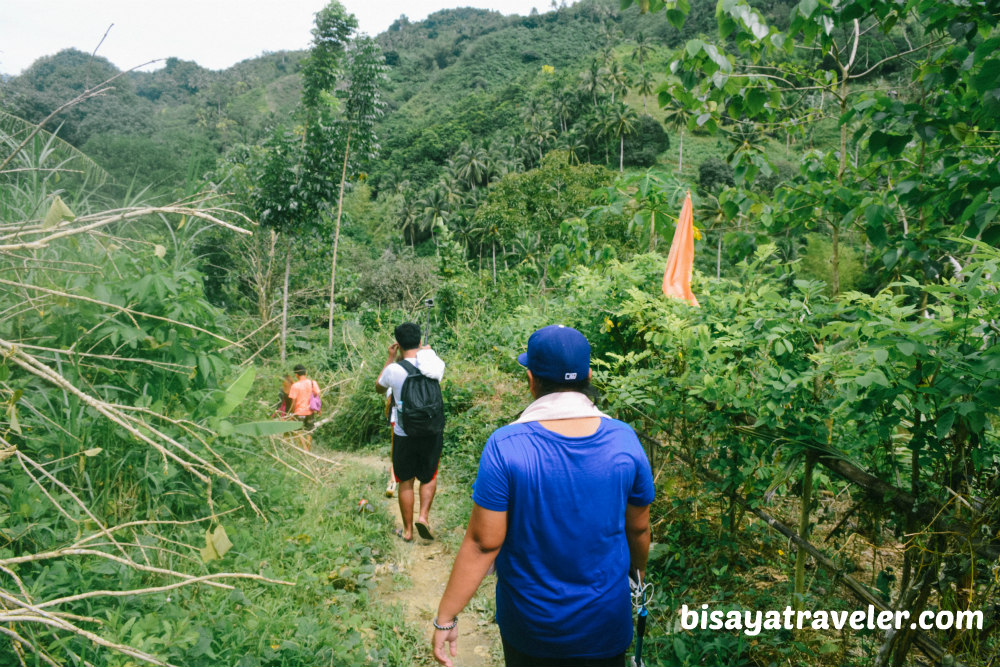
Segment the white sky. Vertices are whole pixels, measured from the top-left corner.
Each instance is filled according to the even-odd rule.
[[[32,64],[36,59],[72,47],[88,53],[93,52],[110,26],[114,24],[97,53],[123,70],[168,57],[192,60],[209,69],[224,69],[239,61],[268,52],[309,48],[315,13],[328,4],[328,0],[0,0],[0,73],[17,75]],[[374,36],[386,30],[402,13],[415,22],[440,9],[470,6],[527,16],[534,7],[541,13],[551,10],[551,0],[340,0],[342,5],[359,20],[359,31]]]

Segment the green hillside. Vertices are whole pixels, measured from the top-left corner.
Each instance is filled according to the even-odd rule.
[[[66,49],[0,85],[0,665],[387,665],[433,665],[427,634],[473,507],[471,490],[487,438],[529,405],[528,379],[516,360],[534,330],[555,323],[575,327],[589,340],[596,406],[633,427],[654,473],[642,663],[649,666],[996,667],[1000,652],[1000,31],[995,3],[585,0],[522,18],[476,9],[446,10],[368,38],[336,0],[317,13],[309,50],[267,54],[217,72],[174,58],[157,71],[122,73],[102,58]],[[414,321],[443,360],[446,426],[429,539],[407,542],[396,499],[383,498],[392,446],[383,398],[373,390],[397,324]],[[502,664],[492,578],[461,611],[459,665]],[[278,396],[298,363],[322,390],[314,429],[284,417]],[[669,297],[667,265],[684,210],[692,210],[693,266],[679,265],[672,286],[696,299]],[[552,526],[583,553],[587,530]]]

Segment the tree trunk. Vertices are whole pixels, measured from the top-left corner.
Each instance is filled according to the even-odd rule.
[[[623,167],[624,145],[624,134],[620,134],[620,174],[623,174]]]
[[[286,251],[286,262],[283,285],[282,308],[282,320],[280,342],[280,358],[283,363],[286,361],[287,339],[289,290],[291,259],[292,251],[291,242],[289,241]]]
[[[258,315],[261,325],[272,320],[273,273],[278,234],[272,229],[269,233],[267,249],[266,268],[262,267],[258,268],[256,272],[259,277],[256,281],[256,288]]]
[[[717,279],[721,278],[721,259],[723,240],[723,233],[720,229],[717,244]]]
[[[649,245],[649,252],[655,252],[655,210],[651,212],[650,236]]]
[[[810,530],[810,513],[812,498],[813,471],[817,455],[810,451],[806,456],[802,487],[799,528],[799,536],[804,542],[808,542]],[[805,563],[808,555],[804,549],[797,549],[794,576],[793,608],[800,611],[805,608],[804,594],[805,584]]]
[[[493,284],[495,288],[497,282],[496,263],[495,240],[492,245],[492,262]]]
[[[328,328],[328,349],[332,349],[333,345],[333,328],[335,301],[335,283],[337,263],[337,259],[344,192],[346,180],[346,175],[351,137],[351,128],[348,128],[348,133],[346,141],[345,152],[342,169],[342,174],[339,192],[333,251],[331,274],[330,297]]]
[[[832,247],[831,268],[832,272],[831,279],[831,288],[834,295],[839,294],[840,290],[839,259],[839,229],[834,223],[832,238]]]
[[[678,172],[682,171],[683,150],[684,128],[682,127],[680,128],[679,147]]]

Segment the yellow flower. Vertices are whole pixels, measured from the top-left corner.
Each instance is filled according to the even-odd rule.
[[[542,72],[545,74],[552,74],[555,72],[555,68],[553,66],[549,65],[543,65],[542,68]]]
[[[693,226],[693,238],[696,240],[700,241],[702,238],[702,234],[697,226]]]
[[[780,556],[784,556],[785,554],[784,550],[778,549],[778,555]]]
[[[278,643],[272,642],[270,645],[271,649],[274,650],[278,650],[280,647],[280,643]]]

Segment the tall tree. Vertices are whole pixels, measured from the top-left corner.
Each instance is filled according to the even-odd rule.
[[[655,90],[655,76],[649,71],[643,68],[635,82],[636,86],[636,91],[642,96],[644,116],[647,114],[647,98]]]
[[[356,39],[349,53],[349,58],[347,90],[341,96],[345,98],[344,113],[337,124],[345,135],[332,256],[328,331],[328,347],[332,349],[337,259],[345,187],[348,176],[348,164],[353,155],[359,165],[376,157],[379,149],[374,125],[383,114],[384,106],[381,96],[381,86],[385,76],[386,68],[384,56],[375,40],[367,36],[361,36]]]
[[[278,131],[267,141],[259,170],[260,180],[252,195],[261,224],[285,234],[286,240],[285,276],[283,283],[281,333],[280,337],[281,359],[286,359],[289,291],[293,248],[295,241],[318,229],[322,211],[335,192],[336,181],[329,176],[337,171],[331,158],[340,153],[337,149],[336,103],[333,93],[340,75],[343,56],[349,35],[356,26],[356,19],[334,0],[317,14],[313,35],[313,44],[303,70],[303,92],[300,112],[305,124],[297,133]]]

